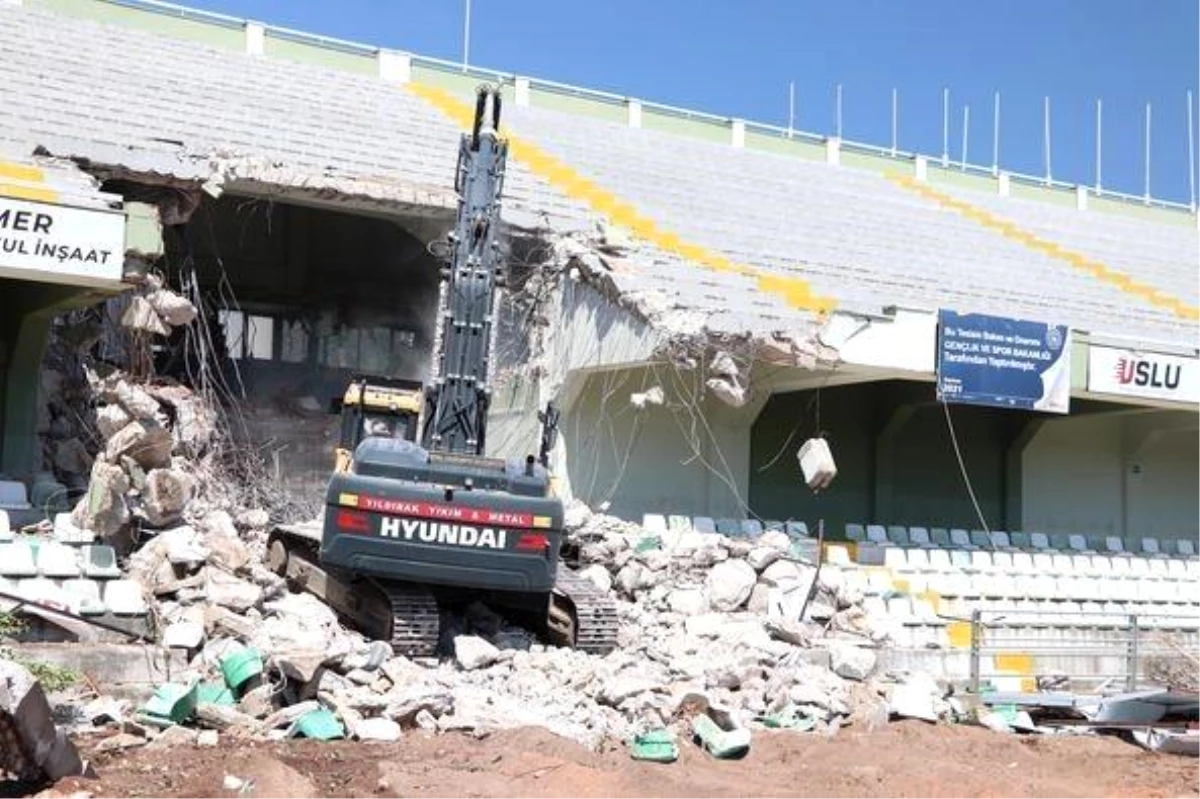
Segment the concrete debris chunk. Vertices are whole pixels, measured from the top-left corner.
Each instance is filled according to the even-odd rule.
[[[476,636],[456,636],[454,640],[455,658],[463,668],[468,671],[486,667],[496,662],[500,656],[500,650],[488,642]]]
[[[709,573],[706,584],[711,605],[716,610],[724,612],[734,611],[741,607],[748,599],[758,578],[755,570],[743,560],[729,560],[714,566]]]
[[[163,322],[173,327],[177,327],[188,324],[196,318],[197,310],[189,300],[167,289],[160,288],[149,293],[146,297],[146,301]]]
[[[141,296],[133,297],[121,319],[121,325],[132,330],[165,336],[170,333],[169,328],[162,320],[154,308],[146,298]]]
[[[401,738],[401,725],[388,718],[379,717],[366,719],[358,722],[353,728],[353,733],[359,740],[370,741],[382,741],[387,742],[396,741]]]
[[[185,472],[169,468],[152,469],[147,475],[142,507],[147,520],[153,525],[162,526],[179,521],[192,493],[192,481]]]
[[[111,463],[116,463],[120,461],[121,456],[127,455],[143,468],[148,469],[171,466],[171,455],[174,443],[170,432],[155,422],[148,420],[134,420],[118,431],[109,439],[105,449],[105,459]]]
[[[876,661],[876,653],[871,650],[847,644],[836,644],[830,647],[831,662],[833,671],[844,678],[860,681],[865,680],[874,669]]]
[[[98,460],[94,463],[87,493],[76,506],[72,515],[73,522],[80,528],[92,530],[103,538],[114,536],[129,522],[130,514],[126,499],[130,486],[128,478],[119,466]]]
[[[26,668],[10,660],[0,659],[0,761],[0,771],[16,775],[18,779],[37,781],[43,778],[53,781],[84,773],[84,765],[74,745],[62,730],[57,729],[53,719],[52,711],[40,684]]]

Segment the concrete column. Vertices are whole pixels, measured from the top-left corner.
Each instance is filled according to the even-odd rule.
[[[245,22],[245,40],[246,52],[253,55],[263,55],[265,51],[265,28],[263,24],[251,21]]]
[[[928,172],[927,167],[927,157],[919,155],[915,157],[914,164],[914,176],[917,181],[923,182],[927,181]]]
[[[745,121],[738,119],[733,119],[731,122],[731,142],[733,147],[738,148],[743,148],[745,144]]]
[[[411,82],[411,55],[407,53],[380,49],[377,53],[378,76],[385,81],[402,84]]]
[[[894,479],[896,455],[896,441],[899,434],[911,419],[918,407],[916,403],[905,403],[896,407],[876,438],[875,452],[874,499],[872,517],[869,521],[887,524],[894,518]]]
[[[830,137],[826,139],[826,162],[831,165],[840,165],[840,139],[836,137]]]
[[[642,105],[641,101],[634,99],[629,99],[627,102],[627,118],[629,127],[634,128],[642,128]]]
[[[1086,210],[1088,206],[1088,191],[1086,187],[1078,184],[1075,188],[1076,200],[1076,206],[1078,210]]]
[[[997,182],[997,191],[1000,196],[1009,196],[1010,192],[1010,176],[1006,173],[1002,172],[998,175]]]
[[[514,83],[515,105],[522,107],[526,107],[530,106],[530,80],[525,77],[516,77]]]
[[[1004,460],[1006,489],[1004,500],[1005,515],[1002,523],[1009,530],[1026,530],[1023,514],[1023,454],[1042,427],[1048,420],[1044,418],[1035,418],[1028,421],[1015,436],[1005,451]]]

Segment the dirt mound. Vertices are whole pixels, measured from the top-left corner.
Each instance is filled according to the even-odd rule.
[[[1032,738],[998,734],[984,729],[904,722],[869,732],[844,731],[833,737],[776,732],[756,734],[750,755],[739,761],[716,761],[685,741],[679,761],[669,766],[634,762],[620,745],[593,751],[537,728],[504,731],[480,739],[458,734],[435,736],[412,732],[397,744],[291,742],[281,743],[224,741],[216,748],[140,749],[95,757],[99,780],[68,779],[43,795],[65,796],[78,789],[105,796],[231,796],[222,784],[226,775],[253,781],[244,796],[676,796],[1197,796],[1197,760],[1151,753],[1111,737]]]

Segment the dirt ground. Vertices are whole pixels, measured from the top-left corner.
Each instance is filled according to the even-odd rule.
[[[716,761],[688,742],[682,742],[680,760],[670,765],[633,762],[620,744],[597,754],[535,727],[501,732],[480,739],[458,734],[435,736],[416,731],[391,744],[298,741],[275,743],[223,740],[218,748],[146,748],[91,755],[99,779],[68,779],[40,795],[63,797],[82,790],[97,796],[311,797],[686,796],[1089,796],[1198,797],[1198,761],[1186,757],[1154,754],[1112,737],[1019,737],[971,727],[936,726],[904,721],[871,732],[844,730],[832,738],[781,732],[756,734],[750,754],[741,761]],[[222,787],[227,774],[248,781],[240,793]],[[86,753],[95,741],[80,740]]]

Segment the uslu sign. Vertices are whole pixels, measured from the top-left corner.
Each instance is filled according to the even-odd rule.
[[[125,216],[122,212],[55,205],[0,196],[0,276],[49,282],[84,285],[103,285],[121,281],[125,244]]]
[[[1200,363],[1197,359],[1154,353],[1139,352],[1117,348],[1092,345],[1089,349],[1088,390],[1092,392],[1194,403],[1200,403]]]

